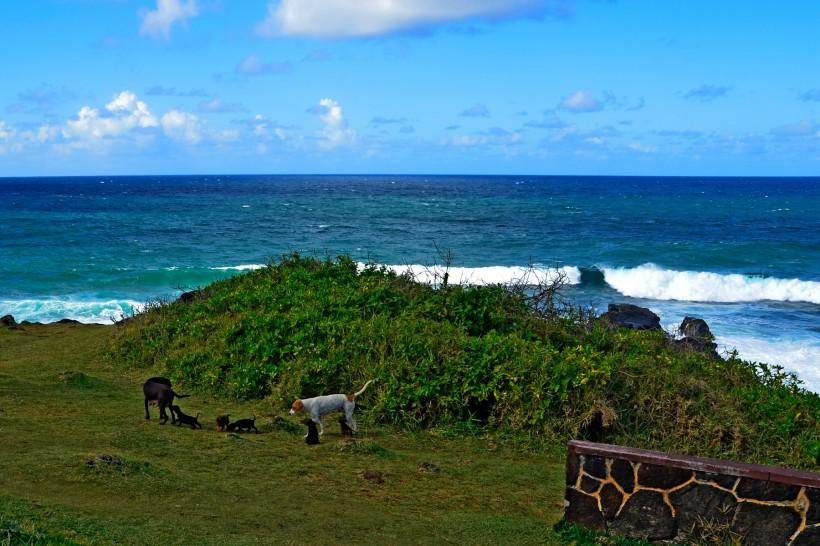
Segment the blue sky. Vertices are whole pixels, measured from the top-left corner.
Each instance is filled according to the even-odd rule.
[[[0,176],[33,175],[224,173],[441,173],[701,175],[820,175],[820,1],[576,0],[37,0],[0,4]]]

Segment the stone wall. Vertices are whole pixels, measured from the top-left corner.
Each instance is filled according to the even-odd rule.
[[[743,537],[743,544],[750,546],[820,546],[820,474],[651,451],[589,442],[570,441],[566,472],[565,517],[568,521],[594,529],[637,538],[644,537],[653,540],[683,538],[698,525],[727,528]]]

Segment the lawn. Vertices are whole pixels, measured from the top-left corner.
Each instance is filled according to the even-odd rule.
[[[0,544],[289,544],[338,543],[399,544],[565,544],[552,527],[562,517],[564,452],[561,446],[537,448],[512,436],[460,436],[440,431],[411,432],[369,424],[364,411],[357,415],[361,431],[354,441],[341,437],[334,419],[319,446],[307,446],[302,439],[303,427],[274,400],[238,403],[196,395],[179,401],[186,413],[201,413],[202,431],[159,424],[153,408],[151,421],[144,420],[141,384],[150,372],[128,373],[106,361],[105,352],[114,330],[111,326],[56,324],[0,330]],[[229,434],[215,431],[214,417],[227,412],[234,418],[256,416],[260,434]],[[123,464],[87,463],[102,455],[115,455]],[[364,469],[383,473],[383,483],[361,477]]]

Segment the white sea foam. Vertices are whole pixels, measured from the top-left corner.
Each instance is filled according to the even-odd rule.
[[[448,273],[448,282],[452,284],[477,285],[506,284],[514,282],[523,282],[534,285],[541,282],[554,280],[558,278],[559,272],[565,275],[567,284],[580,284],[580,270],[573,266],[565,266],[557,269],[553,268],[533,268],[514,266],[461,267],[427,266],[414,264],[412,265],[387,265],[385,266],[399,275],[409,273],[416,281],[428,284],[438,284],[442,282],[445,273]],[[359,263],[359,269],[365,268],[365,264]]]
[[[208,269],[215,270],[224,271],[233,270],[238,271],[257,270],[266,267],[264,264],[240,264],[242,265],[230,266],[211,267]]]
[[[93,300],[48,298],[44,299],[0,300],[0,316],[10,314],[19,322],[25,320],[33,322],[54,322],[64,318],[72,319],[84,323],[111,324],[113,320],[118,320],[144,308],[144,303],[128,299]]]
[[[633,268],[602,268],[605,280],[610,286],[626,296],[660,300],[674,300],[698,302],[746,302],[770,300],[775,301],[804,302],[820,304],[820,282],[795,279],[786,279],[705,272],[679,271],[663,269],[653,264],[646,264]]]
[[[795,372],[803,382],[803,386],[808,390],[820,393],[820,341],[807,339],[765,339],[743,335],[736,335],[722,336],[718,335],[715,340],[718,345],[718,350],[722,355],[736,349],[740,358],[746,360],[781,365],[788,371]]]

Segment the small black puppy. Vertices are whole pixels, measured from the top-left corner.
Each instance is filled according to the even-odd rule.
[[[232,432],[249,432],[252,428],[258,435],[258,431],[255,425],[255,416],[251,419],[243,419],[227,424],[227,431]]]
[[[305,440],[308,445],[314,445],[320,443],[319,438],[318,429],[315,422],[312,419],[308,418],[302,421],[308,428],[308,432],[305,436]]]
[[[347,423],[345,416],[340,416],[338,420],[341,428],[341,432],[342,436],[353,436],[354,432],[350,426]]]
[[[183,413],[178,405],[172,405],[171,408],[172,413],[176,414],[176,425],[180,426],[183,424],[190,425],[192,429],[202,428],[198,421],[199,413],[195,416],[187,415]]]

